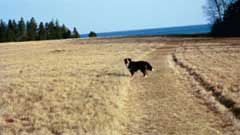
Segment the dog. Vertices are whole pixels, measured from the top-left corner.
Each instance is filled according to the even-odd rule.
[[[152,71],[153,71],[153,68],[148,62],[144,61],[132,61],[131,58],[125,58],[124,61],[124,63],[129,71],[131,75],[131,77],[133,77],[135,72],[137,72],[139,70],[142,72],[144,77],[147,77],[147,70]]]

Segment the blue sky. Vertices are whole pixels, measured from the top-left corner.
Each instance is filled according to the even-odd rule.
[[[206,0],[0,0],[0,18],[6,21],[9,19],[14,19],[19,20],[22,16],[26,21],[32,17],[36,18],[37,23],[41,21],[47,22],[53,19],[58,19],[60,23],[64,23],[66,25],[70,28],[76,27],[80,33],[87,33],[92,30],[96,32],[102,32],[137,29],[152,28],[175,26],[191,25],[198,24],[204,24],[208,23],[205,16],[203,9]]]

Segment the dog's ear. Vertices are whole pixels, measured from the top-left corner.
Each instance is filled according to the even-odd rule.
[[[128,63],[128,59],[126,57],[124,60],[125,65],[126,64]]]
[[[128,61],[131,62],[132,61],[131,58],[128,58]]]

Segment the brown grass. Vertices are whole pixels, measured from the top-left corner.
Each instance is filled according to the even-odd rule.
[[[108,44],[90,44],[86,45],[81,43],[81,40],[63,40],[61,41],[53,41],[33,42],[17,43],[1,44],[0,50],[0,125],[2,134],[57,134],[91,134],[108,135],[119,134],[127,120],[126,115],[121,110],[124,105],[124,101],[127,96],[129,83],[128,73],[123,64],[123,58],[128,57],[139,58],[143,57],[148,53],[152,51],[151,45],[147,46],[143,44]]]
[[[223,118],[225,117],[207,106],[205,101],[213,97],[208,93],[195,93],[199,89],[203,89],[195,83],[187,79],[188,75],[182,70],[177,68],[171,58],[172,54],[175,53],[176,57],[195,71],[205,80],[221,89],[223,94],[239,103],[239,74],[238,69],[240,64],[238,43],[239,39],[219,39],[195,37],[134,37],[130,38],[83,39],[12,43],[5,43],[0,44],[0,134],[13,135],[17,134],[50,135],[130,135],[147,135],[172,134],[181,135],[192,134],[196,135],[229,134],[238,134],[239,130],[234,127],[231,122]],[[124,57],[130,57],[136,60],[148,60],[153,66],[155,71],[150,74],[149,78],[143,79],[140,73],[136,74],[135,78],[130,79],[129,74],[123,63]],[[209,98],[203,99],[195,98],[202,94],[206,94]]]
[[[240,60],[240,44],[234,43],[234,44],[229,41],[229,43],[223,43],[211,44],[207,43],[203,44],[197,44],[191,48],[187,47],[183,47],[178,49],[178,53],[177,55],[179,59],[180,59],[186,64],[194,70],[201,74],[201,77],[209,83],[213,85],[213,86],[227,97],[231,98],[239,104],[240,102],[239,93],[240,95],[240,74],[239,70]]]

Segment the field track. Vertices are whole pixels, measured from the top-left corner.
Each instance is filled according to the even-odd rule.
[[[155,37],[135,37],[131,38],[116,38],[48,41],[13,43],[0,44],[0,135],[30,134],[43,135],[76,135],[80,134],[89,135],[240,135],[240,129],[240,75],[239,71],[240,65],[240,39],[236,38],[216,39],[211,38]],[[149,73],[148,78],[143,78],[140,72],[131,79],[121,60],[129,56],[135,60],[148,60],[156,70]]]
[[[157,70],[147,79],[143,80],[141,77],[133,80],[131,83],[132,84],[132,88],[130,92],[129,106],[129,110],[134,109],[130,113],[130,119],[132,119],[128,129],[129,134],[141,134],[152,135],[169,134],[184,135],[188,134],[195,135],[203,135],[222,134],[226,133],[223,128],[227,122],[223,119],[221,119],[221,115],[210,111],[206,104],[198,100],[193,94],[192,88],[190,84],[182,79],[175,66],[177,66],[172,59],[172,54],[174,54],[176,48],[168,47],[160,47],[153,52],[148,58],[153,64]]]

